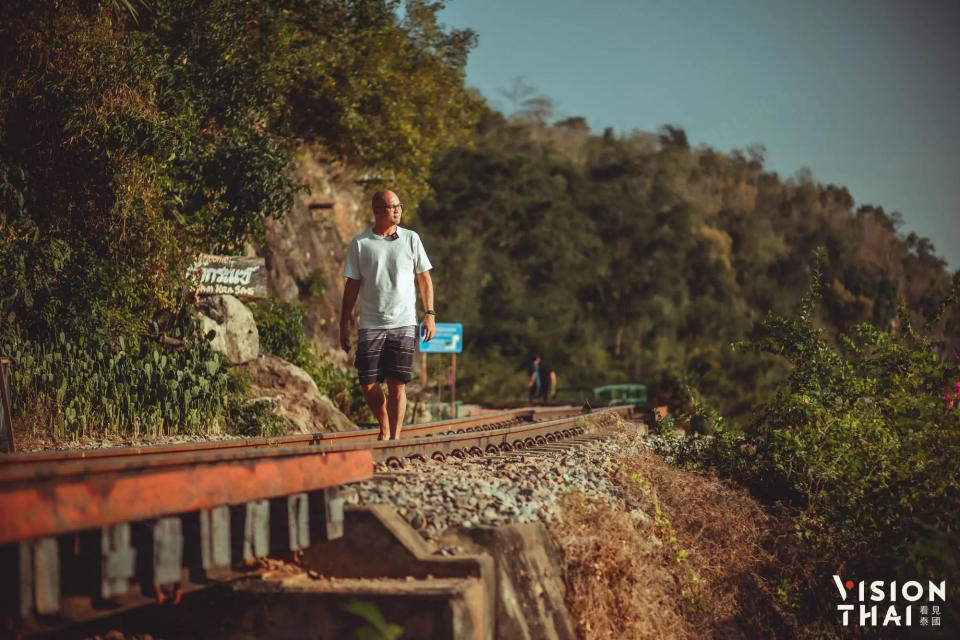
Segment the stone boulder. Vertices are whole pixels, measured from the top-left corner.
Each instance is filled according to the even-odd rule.
[[[313,379],[302,368],[275,356],[266,354],[239,366],[253,377],[249,396],[255,398],[279,398],[273,411],[294,424],[297,433],[310,433],[354,430],[358,428],[329,399],[321,393]]]
[[[251,311],[235,297],[230,295],[217,295],[204,298],[194,306],[194,317],[200,325],[201,331],[205,334],[212,330],[217,334],[211,342],[212,349],[225,355],[227,359],[234,363],[241,364],[257,358],[260,350],[258,330]]]

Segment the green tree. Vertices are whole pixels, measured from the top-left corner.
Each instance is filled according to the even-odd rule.
[[[665,400],[679,371],[739,427],[748,425],[753,406],[769,401],[788,370],[783,361],[760,352],[735,352],[730,346],[758,332],[767,312],[789,313],[806,287],[814,247],[825,246],[824,295],[813,319],[832,339],[865,321],[895,327],[897,302],[903,297],[911,322],[918,323],[934,308],[951,281],[929,242],[898,234],[899,216],[856,204],[845,188],[814,183],[808,174],[785,180],[765,170],[762,146],[725,154],[704,147],[691,148],[681,127],[667,126],[657,135],[643,133],[591,135],[582,119],[569,118],[550,126],[544,118],[523,111],[523,101],[537,94],[522,82],[511,93],[520,112],[508,118],[490,111],[477,123],[477,149],[450,151],[436,164],[431,182],[437,196],[424,203],[421,222],[437,266],[438,300],[468,326],[468,383],[460,386],[467,394],[495,400],[497,392],[522,385],[523,359],[532,350],[554,351],[565,385],[637,380],[652,384],[654,398]],[[935,337],[944,353],[948,328],[960,325],[953,313]]]
[[[591,222],[569,197],[570,182],[578,178],[575,167],[545,156],[500,148],[506,131],[522,134],[526,125],[511,125],[491,112],[481,127],[488,127],[489,140],[482,135],[476,151],[458,150],[447,153],[438,164],[444,170],[435,173],[431,185],[436,195],[423,203],[418,218],[433,260],[438,303],[444,317],[465,323],[466,349],[483,357],[501,358],[509,373],[519,370],[530,352],[546,348],[554,364],[561,365],[572,356],[571,346],[582,344],[588,325],[576,302],[578,292],[595,281],[598,247]],[[468,391],[474,383],[492,395],[511,397],[520,391],[504,370],[484,382],[476,377],[483,369],[466,364],[461,385]]]
[[[411,1],[400,21],[396,1],[154,0],[144,4],[74,0],[53,4],[20,0],[0,6],[0,54],[7,65],[0,81],[0,277],[5,283],[0,310],[11,313],[33,334],[48,334],[60,328],[79,333],[101,325],[107,333],[136,335],[154,315],[180,306],[184,269],[199,250],[233,252],[260,233],[265,216],[284,214],[297,187],[291,179],[291,164],[302,140],[323,144],[335,160],[368,169],[374,184],[398,184],[413,201],[426,192],[426,177],[434,152],[467,141],[479,101],[463,88],[463,66],[473,39],[469,31],[445,31],[435,22],[439,5]]]

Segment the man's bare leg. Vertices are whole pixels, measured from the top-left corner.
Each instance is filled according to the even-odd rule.
[[[378,437],[379,440],[386,440],[390,439],[390,426],[391,422],[388,418],[388,408],[387,401],[383,393],[380,383],[375,382],[368,384],[361,384],[362,391],[367,404],[371,412],[380,425],[380,433]]]
[[[391,439],[399,439],[404,417],[405,417],[406,401],[405,383],[399,381],[388,377],[386,381],[388,387],[387,412],[389,420]]]

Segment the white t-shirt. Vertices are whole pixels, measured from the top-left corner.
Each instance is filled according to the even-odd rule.
[[[395,328],[417,324],[415,275],[430,270],[432,267],[417,233],[397,226],[397,239],[378,236],[368,229],[352,239],[344,268],[344,276],[361,282],[358,299],[360,310],[360,329],[385,328]]]

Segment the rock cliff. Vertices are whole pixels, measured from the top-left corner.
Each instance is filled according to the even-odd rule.
[[[301,150],[301,158],[295,170],[295,178],[309,189],[297,195],[291,212],[280,220],[271,218],[266,221],[266,241],[256,252],[265,258],[268,270],[268,291],[271,296],[282,301],[299,300],[307,310],[305,329],[318,348],[336,363],[349,366],[349,356],[337,347],[340,300],[343,288],[342,272],[347,245],[352,237],[367,225],[369,216],[368,195],[360,177],[329,159],[315,146],[305,145]]]

